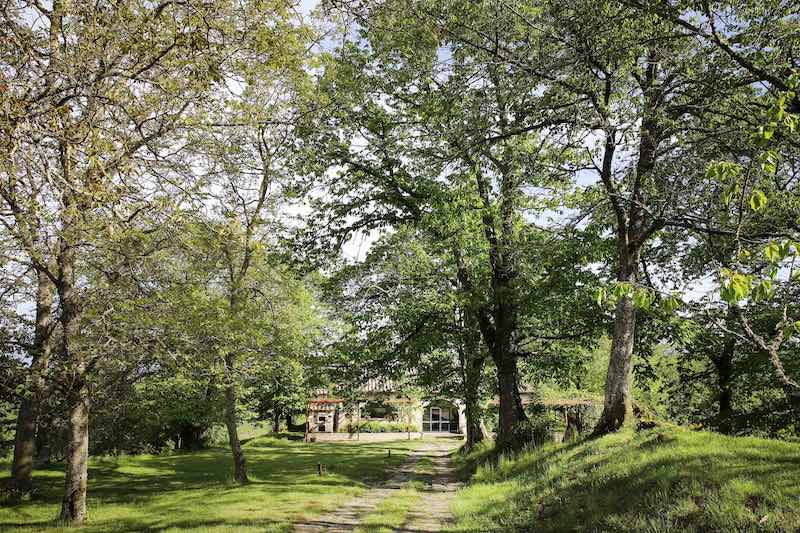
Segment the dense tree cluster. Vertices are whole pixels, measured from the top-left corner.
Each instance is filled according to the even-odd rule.
[[[45,2],[16,0],[0,6],[0,343],[0,423],[13,451],[12,487],[30,491],[35,460],[64,459],[66,474],[61,520],[81,524],[86,518],[88,454],[195,449],[224,427],[238,483],[249,481],[238,429],[244,417],[269,420],[277,433],[284,418],[303,411],[314,387],[328,385],[349,396],[367,379],[378,378],[464,400],[468,447],[486,437],[490,398],[498,397],[497,445],[512,448],[536,438],[536,414],[522,404],[521,391],[570,390],[603,396],[595,434],[617,431],[644,412],[729,433],[796,436],[800,430],[800,188],[800,14],[792,1],[587,0],[325,0],[309,15],[291,0]]]
[[[574,354],[594,344],[606,327],[611,340],[603,412],[595,433],[614,431],[634,418],[630,376],[638,353],[637,376],[671,392],[677,417],[733,432],[734,419],[752,412],[753,403],[772,409],[786,401],[787,414],[777,426],[793,432],[797,413],[797,312],[794,299],[797,246],[797,14],[789,3],[552,2],[332,2],[326,6],[344,28],[342,40],[328,58],[320,87],[335,109],[320,116],[306,138],[326,171],[316,174],[331,193],[318,200],[319,240],[370,229],[379,232],[389,246],[400,228],[413,228],[420,251],[395,244],[396,253],[432,255],[444,288],[459,296],[450,306],[481,339],[480,348],[493,364],[500,403],[499,443],[514,444],[526,415],[519,399],[520,382],[530,381],[556,352],[564,374],[574,373]],[[393,318],[399,284],[395,267],[374,263],[393,291],[377,295],[370,285],[359,290],[371,307],[384,298],[382,321],[372,319],[377,336],[393,356],[418,332],[413,322],[392,323],[393,336],[379,333]],[[720,404],[716,413],[692,411],[701,396]],[[417,295],[415,274],[425,271],[414,265],[405,281],[409,294]],[[405,309],[405,315],[422,317],[429,305],[425,299],[413,298],[420,314]],[[734,375],[742,372],[750,385],[736,387]],[[783,389],[783,399],[753,391]],[[683,393],[694,397],[691,403],[678,401]],[[441,333],[441,325],[422,321]]]

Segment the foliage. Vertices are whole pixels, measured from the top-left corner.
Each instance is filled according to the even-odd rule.
[[[348,424],[339,428],[340,432],[357,433],[355,432],[374,433],[399,432],[418,432],[419,428],[417,424],[412,424],[396,421],[362,421],[356,424]]]

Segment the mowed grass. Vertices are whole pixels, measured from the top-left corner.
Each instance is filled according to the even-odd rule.
[[[666,425],[640,432],[630,430],[595,440],[587,440],[565,445],[552,444],[478,467],[469,485],[458,492],[452,507],[458,521],[452,531],[470,532],[513,531],[558,532],[796,532],[800,531],[800,444],[751,438],[735,438]],[[489,450],[485,448],[467,458],[466,467],[488,457]]]
[[[89,523],[81,531],[86,533],[113,532],[269,532],[290,531],[292,523],[309,519],[342,503],[366,490],[369,483],[383,478],[388,470],[401,463],[419,441],[402,441],[387,443],[305,443],[269,438],[255,438],[244,445],[251,484],[241,487],[231,481],[232,463],[229,450],[221,448],[186,454],[91,458],[89,473]],[[0,532],[46,532],[71,531],[53,522],[59,510],[63,479],[63,465],[54,465],[49,469],[36,471],[35,483],[40,492],[34,499],[17,504],[0,507]],[[326,464],[327,475],[320,477],[317,472],[317,463]]]
[[[408,514],[411,510],[421,500],[421,481],[412,481],[404,488],[396,491],[392,496],[381,501],[375,509],[364,516],[354,533],[390,533],[401,527],[405,522]]]

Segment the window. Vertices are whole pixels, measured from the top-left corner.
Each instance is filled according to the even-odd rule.
[[[458,432],[458,416],[456,408],[447,402],[440,401],[431,404],[424,409],[422,429],[425,432]]]

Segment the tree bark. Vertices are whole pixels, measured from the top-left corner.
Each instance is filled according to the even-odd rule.
[[[272,431],[274,434],[278,434],[280,430],[280,424],[281,416],[280,412],[276,410],[273,414],[273,426]]]
[[[74,247],[66,245],[60,259],[61,267],[61,280],[58,288],[62,310],[60,318],[64,332],[64,349],[68,363],[72,366],[73,374],[72,390],[69,395],[70,402],[68,420],[69,437],[64,492],[60,516],[61,521],[73,524],[84,524],[86,517],[87,477],[89,430],[89,391],[87,381],[87,368],[84,352],[75,344],[79,335],[80,315],[79,296],[73,284]]]
[[[64,522],[79,525],[85,522],[87,515],[86,501],[87,495],[88,469],[89,410],[88,387],[82,383],[74,393],[74,399],[69,411],[69,437],[65,483],[60,518]]]
[[[512,348],[513,338],[516,328],[516,305],[513,299],[515,291],[513,281],[516,277],[516,269],[511,265],[505,265],[499,253],[491,216],[484,212],[483,217],[485,236],[490,245],[490,264],[492,268],[492,282],[491,305],[479,305],[471,316],[477,323],[477,329],[497,368],[499,404],[500,413],[497,439],[498,447],[506,447],[512,444],[514,429],[520,422],[527,419],[521,400],[518,387],[517,354]],[[457,269],[457,276],[462,289],[467,296],[474,289],[459,248],[454,244],[452,250]],[[485,205],[489,205],[488,195],[483,177],[479,176],[477,183]],[[471,320],[465,320],[465,330]]]
[[[718,385],[719,389],[717,421],[717,430],[724,434],[731,434],[733,430],[733,412],[732,401],[733,393],[732,386],[733,360],[735,350],[736,340],[734,336],[730,334],[726,334],[720,354],[713,359],[718,375]]]
[[[233,373],[234,357],[230,354],[225,357],[225,375],[226,381],[224,393],[225,405],[225,419],[234,465],[234,476],[236,481],[241,484],[248,483],[248,478],[246,468],[246,460],[243,452],[238,434],[238,422],[236,412],[237,398]]]
[[[21,398],[17,419],[14,446],[13,462],[11,468],[11,486],[15,491],[28,492],[32,489],[33,463],[38,406],[32,390],[29,397]]]
[[[82,309],[82,296],[76,285],[76,253],[80,240],[81,212],[88,207],[75,188],[73,145],[68,138],[61,142],[61,162],[65,187],[62,193],[62,210],[61,215],[62,227],[57,258],[58,271],[57,289],[61,308],[60,319],[64,337],[64,358],[72,373],[69,395],[68,424],[69,435],[65,481],[60,518],[64,522],[77,525],[83,524],[86,519],[87,477],[89,430],[89,411],[90,407],[86,355],[79,344]]]
[[[633,416],[632,403],[630,392],[630,382],[637,313],[632,296],[622,295],[616,305],[611,352],[605,385],[604,406],[601,416],[593,433],[597,435],[615,431],[632,421]],[[626,241],[619,244],[619,259],[618,282],[635,283],[638,263],[638,250],[631,250]]]
[[[632,421],[632,403],[630,395],[630,379],[636,320],[636,311],[632,297],[624,296],[617,302],[611,353],[605,386],[604,408],[595,430],[595,434],[603,434],[615,431]]]
[[[658,79],[660,55],[655,48],[647,52],[647,64],[644,74],[638,81],[643,94],[643,105],[639,134],[638,155],[630,191],[630,197],[623,200],[619,190],[620,183],[616,183],[613,176],[615,145],[615,131],[611,130],[607,132],[602,166],[601,177],[615,215],[618,257],[617,281],[634,285],[636,281],[641,251],[647,240],[662,224],[650,214],[647,188],[655,167],[658,146],[664,131],[658,120],[659,109],[663,104],[663,86]],[[595,436],[614,431],[632,422],[633,415],[630,391],[630,381],[637,314],[633,299],[629,296],[622,296],[616,306],[611,354],[607,376],[603,412],[594,431]],[[604,101],[607,106],[611,95],[611,78],[607,78]]]
[[[486,436],[486,430],[483,421],[482,410],[479,404],[479,398],[474,394],[470,393],[465,402],[465,412],[466,424],[465,426],[466,440],[465,446],[468,452],[477,444],[485,440]]]
[[[30,351],[31,359],[29,378],[30,387],[27,396],[22,398],[18,414],[15,438],[14,451],[11,473],[12,477],[11,484],[16,490],[26,492],[32,488],[32,480],[37,422],[40,410],[40,406],[45,388],[45,373],[49,362],[52,343],[51,315],[54,287],[46,273],[38,272],[37,280],[36,318],[33,345]]]
[[[514,447],[515,429],[519,423],[527,419],[519,392],[518,383],[517,357],[508,353],[505,357],[495,358],[497,368],[499,401],[499,419],[497,439],[498,448]]]
[[[479,352],[479,342],[470,342],[460,351],[462,374],[462,380],[464,387],[463,393],[465,402],[465,432],[466,436],[465,451],[471,450],[475,445],[484,440],[486,436],[485,427],[483,423],[483,411],[480,405],[480,386],[483,380],[483,372],[485,364],[485,359]],[[467,330],[464,335],[471,338],[472,331]],[[469,328],[469,323],[464,325]]]

